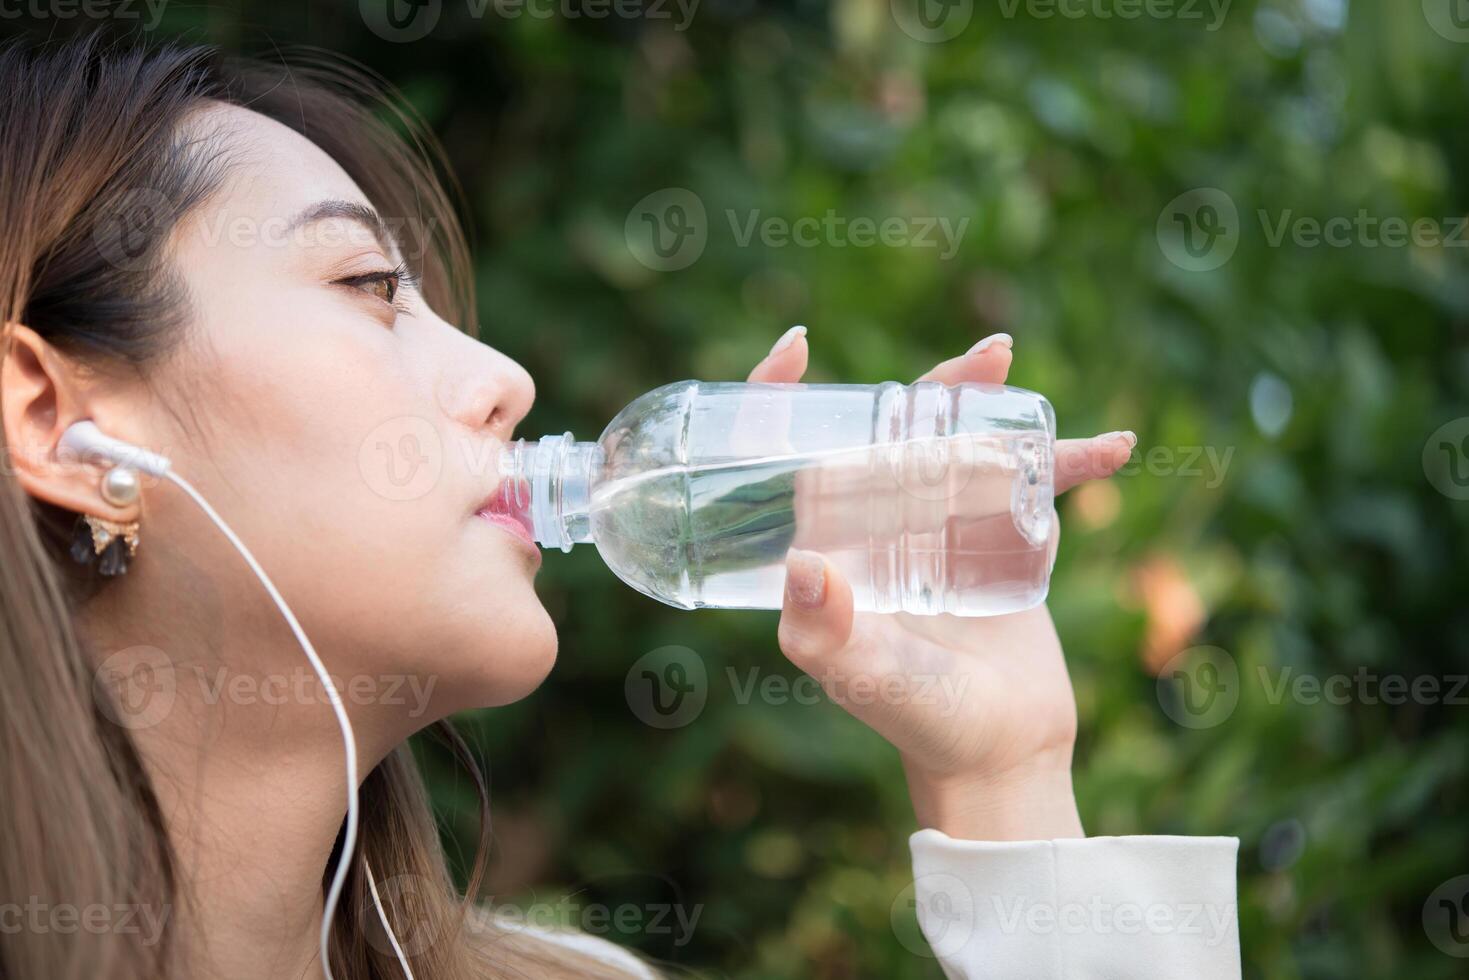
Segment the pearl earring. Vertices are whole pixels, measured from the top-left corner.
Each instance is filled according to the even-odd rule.
[[[107,471],[101,480],[100,491],[103,498],[108,504],[117,507],[126,507],[136,502],[140,496],[141,484],[137,471],[127,467],[119,466]]]

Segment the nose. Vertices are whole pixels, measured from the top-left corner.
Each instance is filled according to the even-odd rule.
[[[457,422],[475,431],[487,431],[494,437],[503,441],[508,440],[514,429],[530,410],[535,396],[534,382],[529,373],[515,360],[492,348],[464,335],[460,335],[464,345],[452,353],[460,367],[441,383],[440,398],[447,414]]]

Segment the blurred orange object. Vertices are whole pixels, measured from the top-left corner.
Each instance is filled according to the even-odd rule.
[[[1207,612],[1202,599],[1178,561],[1169,555],[1154,555],[1140,564],[1134,572],[1134,582],[1147,616],[1147,628],[1141,655],[1147,672],[1156,676],[1171,658],[1189,646],[1207,617]]]

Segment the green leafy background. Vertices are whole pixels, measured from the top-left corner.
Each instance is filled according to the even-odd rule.
[[[1274,231],[1295,218],[1430,219],[1449,236],[1466,214],[1469,48],[1432,28],[1433,0],[1241,0],[1225,5],[1088,0],[1084,5],[956,0],[948,15],[973,15],[953,40],[925,44],[898,27],[913,20],[904,0],[774,3],[704,0],[688,22],[671,2],[639,17],[588,17],[597,6],[561,0],[526,11],[443,0],[435,30],[410,44],[387,41],[364,26],[364,3],[168,4],[160,31],[257,53],[304,42],[353,56],[397,84],[442,138],[468,195],[485,340],[526,365],[540,393],[523,431],[595,434],[627,400],[669,380],[740,378],[791,323],[809,325],[813,380],[903,380],[999,329],[1015,335],[1014,382],[1050,396],[1065,436],[1132,427],[1141,446],[1115,485],[1061,503],[1065,537],[1050,600],[1070,661],[1082,717],[1075,780],[1089,833],[1237,834],[1242,945],[1248,977],[1463,977],[1467,963],[1435,948],[1422,918],[1430,892],[1469,869],[1469,705],[1382,702],[1359,684],[1345,705],[1272,694],[1281,677],[1453,678],[1469,672],[1469,504],[1436,489],[1423,460],[1432,432],[1469,414],[1468,240],[1391,247],[1356,229],[1337,247]],[[795,677],[774,645],[774,613],[676,612],[630,591],[585,549],[548,556],[539,588],[561,631],[561,657],[552,678],[525,703],[460,718],[491,772],[498,849],[491,889],[499,901],[679,908],[700,915],[692,934],[598,924],[571,907],[567,918],[666,962],[716,977],[940,977],[911,923],[907,837],[914,825],[895,751],[832,705],[745,698],[729,677]],[[920,247],[740,244],[725,216],[969,219],[956,255]],[[707,705],[690,724],[664,731],[639,722],[623,693],[630,666],[668,644],[692,649],[707,670]],[[635,204],[663,188],[688,188],[706,206],[707,247],[691,266],[660,272],[640,264],[624,230]],[[1237,208],[1237,252],[1214,270],[1177,262],[1181,230],[1169,202],[1198,187],[1220,189]],[[1238,670],[1235,709],[1201,728],[1174,722],[1197,644],[1221,648]],[[424,749],[447,838],[468,848],[476,814],[469,781]]]

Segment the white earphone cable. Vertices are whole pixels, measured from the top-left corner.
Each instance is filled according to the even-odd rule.
[[[319,940],[319,952],[322,970],[326,980],[336,980],[330,968],[328,952],[331,928],[357,842],[359,817],[357,749],[354,734],[341,697],[313,646],[293,613],[271,580],[246,546],[213,508],[192,485],[171,469],[162,474],[186,493],[225,536],[240,554],[261,583],[291,630],[325,690],[341,731],[344,747],[347,790],[347,809],[342,850],[325,900]],[[413,973],[382,908],[370,867],[367,873],[373,900],[407,980],[413,980]]]
[[[415,980],[407,959],[389,922],[379,894],[370,863],[364,860],[364,867],[374,904],[381,923],[387,935],[407,980]]]

